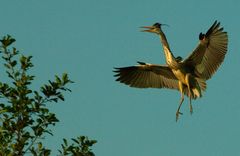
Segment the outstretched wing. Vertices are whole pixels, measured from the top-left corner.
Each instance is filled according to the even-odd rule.
[[[190,67],[194,70],[195,74],[199,76],[201,78],[206,80],[210,78],[216,71],[223,61],[226,53],[227,51],[228,41],[228,37],[227,32],[224,32],[222,27],[220,27],[220,22],[215,21],[214,23],[205,34],[200,33],[199,38],[200,42],[196,48],[188,58],[183,61],[183,62],[186,66]]]
[[[141,65],[127,67],[117,68],[115,68],[116,75],[113,75],[118,78],[115,80],[125,84],[131,86],[129,87],[144,88],[163,88],[178,89],[178,81],[174,74],[172,72],[170,68],[166,66],[155,65],[151,64],[147,64],[142,62],[137,62]]]

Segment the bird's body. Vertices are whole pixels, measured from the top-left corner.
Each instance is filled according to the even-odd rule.
[[[190,111],[192,114],[192,108],[191,99],[195,99],[202,96],[202,91],[205,91],[206,87],[206,82],[215,72],[223,61],[227,50],[228,38],[226,32],[223,32],[223,28],[220,28],[220,23],[216,21],[214,23],[205,34],[200,33],[199,38],[200,42],[195,50],[191,54],[191,55],[184,60],[180,57],[175,57],[171,51],[167,41],[166,37],[161,28],[161,24],[157,23],[152,26],[144,27],[148,29],[144,32],[150,32],[155,33],[160,36],[160,39],[163,47],[164,53],[166,60],[166,65],[156,65],[139,62],[138,61],[139,65],[135,66],[126,67],[120,68],[116,68],[116,73],[117,80],[128,85],[132,87],[143,88],[166,88],[175,89],[179,90],[181,94],[181,98],[179,106],[176,115],[176,120],[178,119],[180,112],[180,108],[184,99],[184,94],[188,96],[190,100],[189,107],[190,105]]]
[[[179,69],[172,69],[173,74],[174,74],[179,81],[185,85],[189,84],[188,83],[187,78],[186,79],[187,74],[192,74],[188,72],[185,72],[187,71],[180,69],[182,68],[177,68]]]

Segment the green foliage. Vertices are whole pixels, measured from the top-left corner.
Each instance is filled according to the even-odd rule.
[[[6,69],[6,73],[10,80],[10,83],[0,82],[0,155],[19,156],[30,153],[35,156],[41,155],[47,156],[51,154],[51,150],[46,148],[41,142],[47,134],[53,135],[50,126],[54,126],[59,121],[54,113],[51,113],[47,107],[47,104],[52,102],[57,103],[59,100],[64,101],[63,91],[72,91],[65,86],[73,82],[68,77],[68,76],[65,72],[61,77],[55,76],[55,81],[50,81],[42,86],[39,91],[31,90],[30,86],[35,77],[27,72],[34,66],[31,62],[32,56],[19,55],[19,52],[13,46],[11,51],[7,48],[16,40],[9,35],[0,40],[2,44],[0,48],[0,52],[4,61],[4,65]],[[79,153],[82,149],[83,153],[91,152],[88,146],[92,146],[93,142],[83,137],[83,140],[75,140],[76,145],[67,146],[67,144],[62,145],[65,155],[69,153],[66,152]],[[77,147],[79,143],[82,146]]]
[[[95,156],[93,152],[92,152],[90,147],[98,141],[94,140],[90,140],[86,137],[85,136],[81,136],[76,139],[72,138],[73,143],[70,145],[68,145],[68,143],[66,139],[63,139],[63,143],[64,142],[61,146],[62,146],[62,152],[60,149],[59,152],[60,154],[65,156],[70,154],[76,156]]]

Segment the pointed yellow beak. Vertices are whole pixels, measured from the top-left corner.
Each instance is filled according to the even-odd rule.
[[[139,28],[144,28],[146,30],[141,30],[141,32],[154,32],[154,27],[152,26],[144,26]]]

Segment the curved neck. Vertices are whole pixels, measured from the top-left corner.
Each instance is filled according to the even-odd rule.
[[[162,30],[160,29],[159,33],[158,33],[160,37],[161,42],[164,48],[165,46],[169,51],[171,54],[171,51],[166,37]]]
[[[176,66],[177,62],[174,56],[171,51],[166,37],[162,30],[160,28],[158,35],[159,33],[160,38],[163,48],[164,52],[167,65],[172,66]]]

